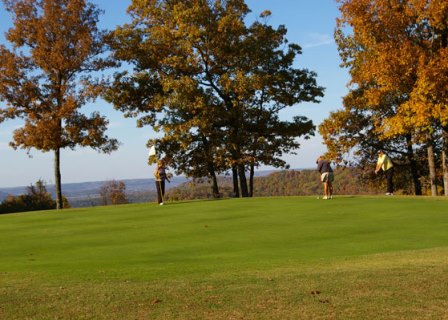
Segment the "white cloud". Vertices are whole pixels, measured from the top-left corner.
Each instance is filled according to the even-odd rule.
[[[308,33],[305,38],[303,48],[310,48],[323,46],[330,45],[334,43],[334,41],[333,37],[327,34],[312,33]]]

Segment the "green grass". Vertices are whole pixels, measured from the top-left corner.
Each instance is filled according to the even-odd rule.
[[[182,202],[172,203],[162,207],[154,204],[147,204],[27,213],[0,216],[0,319],[448,319],[448,201],[444,199],[401,197],[338,197],[330,201],[318,200],[314,197],[286,197]]]

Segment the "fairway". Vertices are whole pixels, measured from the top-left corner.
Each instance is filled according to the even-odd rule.
[[[165,206],[142,204],[27,213],[0,216],[0,319],[448,319],[448,201],[442,198],[388,197],[352,197],[348,196],[326,201],[310,197],[289,197],[180,202],[170,203]]]

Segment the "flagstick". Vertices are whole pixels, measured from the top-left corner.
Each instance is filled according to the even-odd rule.
[[[149,159],[151,156],[157,156],[157,152],[155,146],[156,145],[152,145],[149,149],[148,155]],[[157,180],[159,181],[155,180],[158,182],[158,194],[160,194],[160,198],[161,198],[163,204],[164,200],[161,185],[161,180]],[[156,161],[157,163],[157,158]],[[155,178],[157,179],[157,177]]]
[[[161,184],[161,180],[157,181],[159,182],[159,188],[160,194],[162,201],[162,203],[164,203],[163,192],[162,191]]]

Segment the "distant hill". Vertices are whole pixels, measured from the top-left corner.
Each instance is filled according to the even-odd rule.
[[[106,181],[91,181],[93,182],[71,183],[63,184],[62,189],[64,196],[66,196],[70,203],[73,207],[99,205],[99,192],[101,187]],[[153,201],[156,192],[154,179],[122,179],[126,186],[126,192],[130,201],[132,202]],[[9,195],[16,196],[27,193],[26,186],[21,186],[23,187],[0,188],[0,201],[4,200]],[[171,183],[166,183],[166,189],[168,190],[188,181],[185,177],[179,176],[171,178]],[[47,190],[55,197],[55,189],[54,185],[47,185]]]
[[[99,193],[101,186],[107,181],[95,181],[76,183],[68,183],[62,184],[63,195],[67,197],[72,207],[84,207],[100,205],[100,200]],[[126,186],[126,193],[131,203],[154,201],[156,196],[155,182],[154,179],[116,179],[124,182]],[[191,181],[182,176],[172,177],[171,182],[166,184],[167,193],[172,195],[172,198],[176,198],[179,192],[189,194],[179,196],[180,198],[189,197],[197,198],[208,197],[211,189],[207,183],[203,183],[201,190],[196,190],[192,193]],[[27,186],[20,187],[0,188],[0,201],[4,200],[9,195],[18,196],[27,192]],[[231,195],[232,191],[231,184],[231,178],[222,176],[219,178],[222,192],[226,197]],[[258,179],[280,172],[279,170],[260,170],[255,172],[255,177]],[[55,192],[54,185],[46,185],[47,189],[55,198]],[[170,192],[172,190],[175,192]]]
[[[254,197],[287,196],[299,196],[322,195],[323,189],[319,174],[315,169],[291,169],[287,170],[267,171],[263,174],[256,175],[254,179]],[[334,193],[337,195],[360,195],[377,194],[378,190],[374,187],[362,183],[360,179],[361,171],[354,168],[345,167],[336,169],[335,172]],[[211,198],[213,197],[211,185],[208,181],[194,182],[189,181],[172,189],[167,192],[167,198],[174,201]],[[225,198],[232,197],[233,193],[233,186],[231,177],[218,177],[218,184],[221,197]]]
[[[8,195],[8,193],[2,192],[0,190],[0,201],[3,201]]]
[[[85,197],[98,195],[100,187],[108,180],[103,181],[95,181],[76,183],[62,183],[63,194],[68,198]],[[130,193],[150,191],[156,192],[154,179],[116,179],[124,182],[126,185],[126,192]],[[29,186],[19,186],[21,187],[0,188],[0,202],[9,195],[17,196],[26,193],[26,188]],[[172,177],[171,182],[166,184],[166,189],[168,190],[188,181],[188,179],[182,176]],[[255,171],[255,176],[267,176],[276,170],[261,170],[256,172]],[[54,185],[47,185],[47,190],[54,196],[55,192],[54,189]]]

